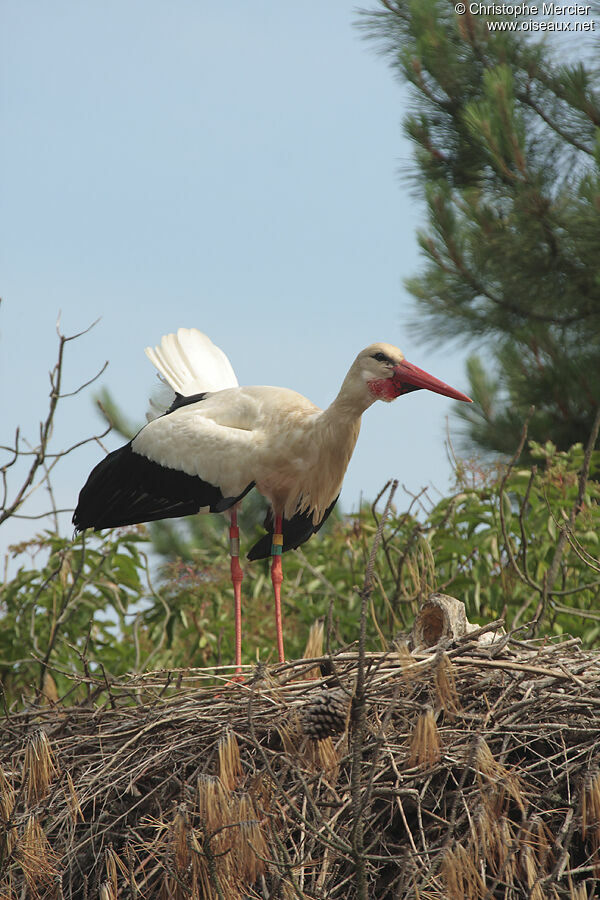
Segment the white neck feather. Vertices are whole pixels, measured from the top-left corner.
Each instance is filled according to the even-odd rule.
[[[375,398],[370,391],[361,370],[360,365],[357,359],[350,369],[343,382],[338,394],[325,413],[335,419],[339,418],[347,420],[360,419],[364,411],[375,402]]]

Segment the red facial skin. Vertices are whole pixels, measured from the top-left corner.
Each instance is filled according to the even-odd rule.
[[[383,379],[375,379],[368,382],[369,389],[374,398],[385,402],[389,402],[398,397],[403,391],[394,383],[394,378],[385,378]]]
[[[405,360],[394,368],[393,374],[389,378],[375,379],[368,382],[369,389],[374,398],[389,402],[401,395],[416,390],[424,389],[466,402],[472,402],[468,396],[446,384],[423,370]]]

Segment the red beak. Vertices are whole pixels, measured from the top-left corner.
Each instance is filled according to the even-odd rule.
[[[394,367],[394,374],[392,380],[400,395],[419,389],[426,389],[460,401],[472,402],[471,398],[405,360]]]

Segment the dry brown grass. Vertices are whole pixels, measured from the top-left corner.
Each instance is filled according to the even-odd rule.
[[[388,654],[366,654],[367,725],[358,800],[351,787],[355,712],[350,701],[357,677],[357,655],[343,652],[329,661],[328,678],[314,678],[318,660],[304,660],[248,674],[247,682],[215,684],[215,671],[158,672],[114,681],[97,705],[65,706],[57,699],[6,716],[0,726],[0,900],[156,900],[241,900],[247,898],[354,898],[356,859],[352,833],[361,815],[370,898],[383,898],[579,900],[596,895],[595,879],[600,875],[600,655],[583,652],[575,641],[515,642],[481,647],[468,638],[441,652],[411,654],[405,643]],[[302,723],[313,725],[317,710],[334,730],[316,741]]]

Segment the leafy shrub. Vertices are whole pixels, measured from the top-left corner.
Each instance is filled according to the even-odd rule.
[[[570,632],[591,647],[600,629],[598,548],[600,483],[581,477],[584,455],[580,445],[559,453],[553,445],[531,444],[530,451],[540,463],[531,469],[459,467],[455,491],[432,504],[426,492],[414,498],[405,512],[394,511],[385,524],[374,568],[375,580],[367,636],[372,649],[386,648],[397,633],[408,630],[420,602],[434,589],[464,600],[470,620],[484,622],[503,616],[509,628],[532,622],[537,633]],[[189,544],[185,523],[179,526],[178,550],[182,554],[148,564],[149,532],[141,527],[70,541],[48,532],[14,552],[24,554],[36,550],[47,560],[35,568],[35,555],[0,591],[0,672],[9,699],[35,684],[42,689],[47,663],[60,687],[60,671],[82,672],[102,665],[107,675],[147,669],[230,664],[234,656],[233,605],[226,527],[205,529],[201,543]],[[356,641],[364,571],[378,522],[377,505],[365,507],[355,516],[340,517],[299,551],[286,554],[283,598],[287,656],[301,655],[310,625],[319,617],[326,619],[332,648]],[[244,565],[243,600],[245,662],[274,660],[275,633],[268,560]]]

